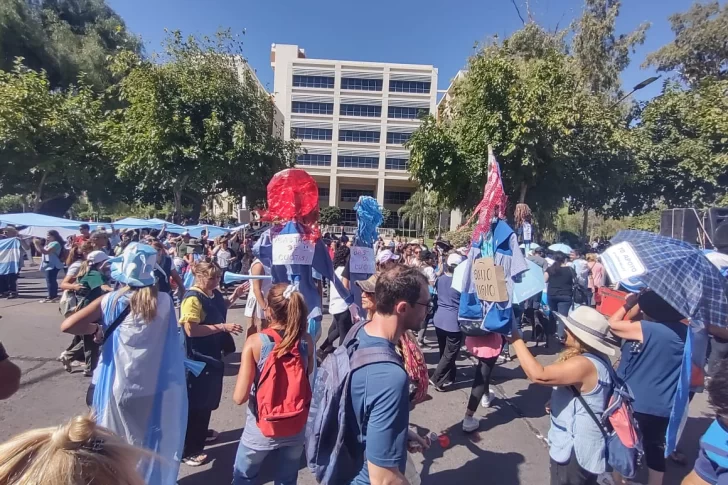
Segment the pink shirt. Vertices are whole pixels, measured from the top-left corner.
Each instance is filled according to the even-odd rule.
[[[593,290],[597,289],[604,286],[605,279],[604,268],[602,264],[598,262],[589,262],[588,266],[590,273],[588,281],[588,287]]]
[[[503,345],[503,339],[500,334],[490,333],[486,335],[477,337],[469,336],[465,337],[465,345],[468,352],[477,357],[482,358],[488,358],[497,357],[501,352]]]

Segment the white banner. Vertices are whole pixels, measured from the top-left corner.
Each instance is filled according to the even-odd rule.
[[[352,246],[350,254],[350,265],[349,269],[351,273],[370,274],[376,273],[374,252],[372,248]]]
[[[646,268],[634,250],[630,243],[625,241],[614,245],[607,249],[601,256],[601,261],[603,262],[609,276],[613,282],[617,282],[642,275],[646,272]]]
[[[305,265],[311,265],[314,257],[315,247],[314,243],[303,240],[301,234],[280,234],[273,239],[272,246],[272,265],[300,264]]]

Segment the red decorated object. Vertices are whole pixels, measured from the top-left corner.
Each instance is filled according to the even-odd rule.
[[[298,222],[305,228],[307,236],[313,240],[320,239],[320,230],[318,225],[319,211],[319,195],[317,183],[310,174],[300,169],[286,169],[275,174],[267,186],[267,193],[268,211],[263,218],[278,224],[283,224],[290,221]]]
[[[474,211],[472,215],[466,224],[469,225],[473,218],[478,217],[478,221],[473,231],[471,242],[476,242],[479,238],[481,234],[487,234],[490,228],[492,219],[496,217],[500,219],[505,219],[507,201],[507,197],[503,187],[500,168],[491,148],[489,146],[488,167],[487,181],[484,190],[484,194],[483,198]]]

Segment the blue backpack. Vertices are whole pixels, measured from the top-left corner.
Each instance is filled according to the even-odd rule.
[[[402,359],[391,347],[372,347],[359,350],[356,336],[367,322],[363,321],[358,323],[349,331],[342,345],[326,358],[318,370],[313,388],[313,394],[306,429],[306,457],[308,466],[318,483],[327,484],[349,483],[359,472],[364,465],[365,446],[358,441],[358,433],[352,433],[350,426],[357,421],[349,400],[350,381],[352,373],[360,368],[373,363],[388,362],[403,366]]]

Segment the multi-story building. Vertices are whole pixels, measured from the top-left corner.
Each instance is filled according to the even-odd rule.
[[[403,145],[421,123],[420,116],[435,112],[437,97],[437,69],[430,65],[418,65],[319,59],[307,58],[304,50],[295,45],[273,44],[271,50],[271,65],[274,70],[274,100],[285,119],[284,138],[299,140],[305,152],[298,156],[297,165],[312,175],[318,183],[321,206],[336,206],[341,208],[343,225],[356,225],[353,206],[361,195],[374,196],[382,206],[391,210],[392,216],[383,227],[403,230],[397,211],[418,187],[410,179],[408,171],[409,152]]]

